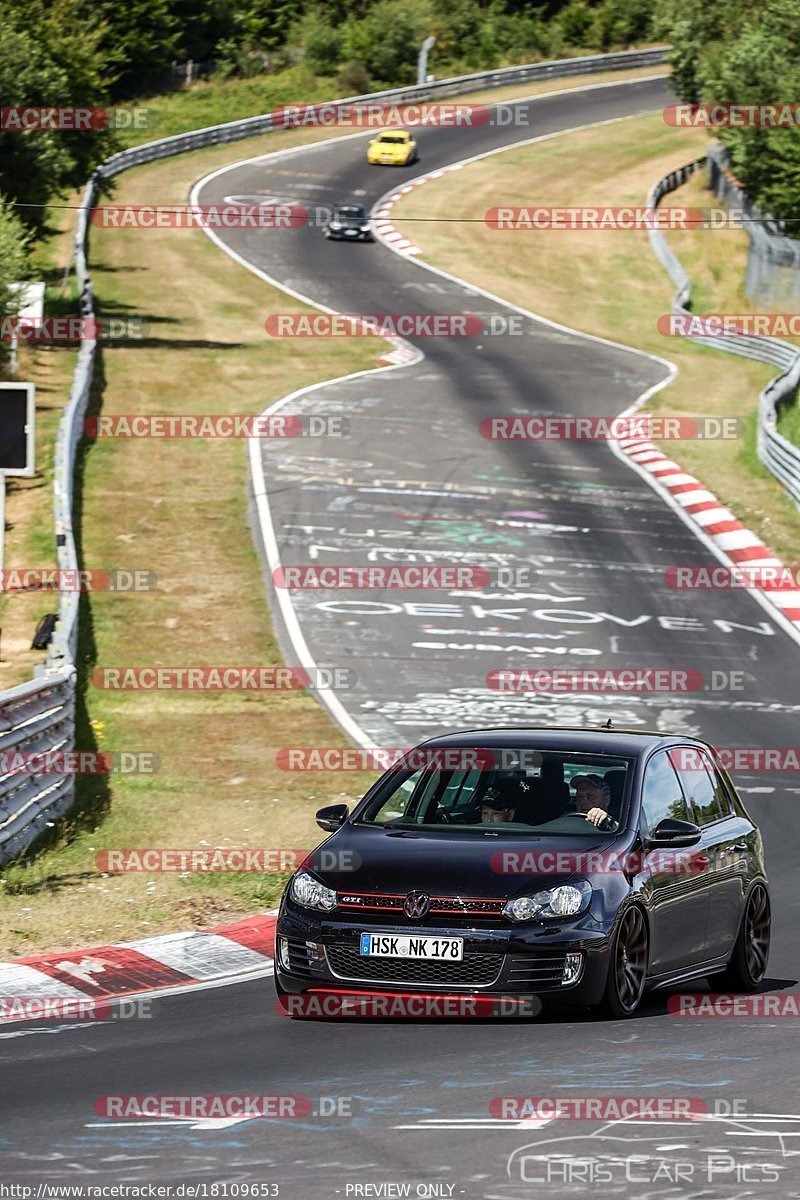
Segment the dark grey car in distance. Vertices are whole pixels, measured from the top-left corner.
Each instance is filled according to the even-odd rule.
[[[327,238],[337,240],[369,241],[373,240],[371,220],[363,206],[354,204],[339,204],[334,206],[331,217],[324,227],[324,233]]]

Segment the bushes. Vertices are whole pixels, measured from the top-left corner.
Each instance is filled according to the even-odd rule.
[[[343,95],[363,95],[375,90],[373,82],[362,63],[350,61],[343,66],[336,79],[337,87]]]
[[[330,6],[308,8],[293,28],[289,45],[314,73],[332,75],[360,64],[375,86],[399,86],[415,80],[417,55],[423,39],[431,34],[437,39],[430,61],[431,71],[440,77],[563,55],[566,51],[591,53],[649,38],[651,6],[643,0],[577,0],[537,7],[526,3],[518,12],[512,0],[493,0],[484,7],[476,0],[375,0],[364,9],[353,10],[341,5],[338,16],[332,15]]]
[[[11,206],[0,198],[0,320],[16,315],[19,307],[20,296],[12,291],[10,285],[25,279],[28,267],[28,255],[29,235]],[[0,363],[8,358],[11,343],[5,338],[0,340]]]
[[[305,64],[312,73],[324,76],[334,75],[341,61],[343,38],[341,27],[330,24],[321,10],[312,8],[303,18],[298,31]]]
[[[410,5],[401,0],[379,0],[359,23],[363,28],[366,50],[363,60],[366,69],[373,79],[388,86],[409,84],[416,82],[417,59],[421,42],[425,36],[419,12],[415,13]]]
[[[558,21],[566,43],[572,46],[583,46],[595,42],[595,15],[582,0],[574,0],[560,13]]]

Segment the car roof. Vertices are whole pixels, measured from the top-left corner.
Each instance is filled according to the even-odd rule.
[[[658,747],[690,743],[708,748],[709,744],[699,738],[656,731],[576,727],[507,726],[463,730],[445,734],[423,741],[421,745],[438,747],[455,746],[481,746],[514,749],[534,749],[590,753],[594,752],[629,757],[639,757]]]

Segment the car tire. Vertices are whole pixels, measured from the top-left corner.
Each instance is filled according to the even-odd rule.
[[[768,890],[760,881],[754,885],[748,897],[732,956],[725,972],[713,978],[713,988],[719,983],[724,991],[737,992],[754,992],[764,978],[770,948],[771,908]]]
[[[625,911],[620,919],[612,944],[605,990],[600,1007],[604,1015],[615,1020],[631,1016],[636,1010],[643,995],[647,972],[649,952],[648,928],[643,911],[638,905],[632,904]]]

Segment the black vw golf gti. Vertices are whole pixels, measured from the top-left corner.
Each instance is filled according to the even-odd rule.
[[[588,729],[507,728],[462,732],[425,741],[381,777],[350,814],[344,804],[319,810],[317,823],[332,834],[288,882],[277,923],[276,982],[278,993],[369,993],[536,997],[548,1004],[601,1007],[614,1018],[633,1014],[646,990],[713,976],[714,991],[752,991],[763,980],[770,946],[770,904],[761,837],[711,747],[697,739],[651,733]]]

